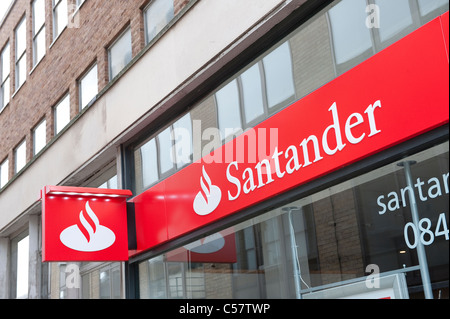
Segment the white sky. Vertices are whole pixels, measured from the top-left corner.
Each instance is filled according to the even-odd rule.
[[[2,20],[9,6],[12,1],[13,0],[0,0],[0,20]]]

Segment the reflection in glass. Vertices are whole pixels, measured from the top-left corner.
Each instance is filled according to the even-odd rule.
[[[291,97],[295,94],[293,79],[292,62],[289,44],[288,42],[284,42],[284,43],[267,55],[263,60],[266,81],[267,97],[269,107],[274,107]]]
[[[160,170],[162,174],[166,173],[174,167],[174,157],[172,143],[172,127],[168,127],[157,136],[159,149],[159,158]]]
[[[330,20],[336,63],[339,64],[346,62],[360,55],[372,47],[372,42],[370,34],[370,29],[365,26],[366,17],[366,2],[359,0],[345,0],[340,2],[329,10],[328,12]]]
[[[417,162],[411,168],[419,215],[425,230],[429,228],[432,235],[413,237],[411,231],[411,209],[404,169],[396,161],[378,169],[333,186],[265,213],[155,258],[139,263],[141,298],[194,298],[199,295],[205,298],[323,298],[327,296],[351,298],[423,298],[423,280],[419,272],[418,250],[407,243],[424,240],[433,295],[448,299],[449,259],[448,219],[449,187],[448,141],[404,159]],[[389,289],[375,290],[366,286],[367,270],[369,265],[378,267],[382,283],[392,283]],[[394,292],[393,285],[394,280],[400,289]],[[409,237],[405,239],[405,227],[409,233]],[[157,294],[155,285],[161,290]],[[217,241],[214,246],[211,238]]]
[[[376,0],[375,3],[379,6],[380,14],[380,24],[379,33],[382,42],[394,36],[400,32],[405,29],[413,23],[410,6],[408,0],[398,0],[394,1],[390,0]]]

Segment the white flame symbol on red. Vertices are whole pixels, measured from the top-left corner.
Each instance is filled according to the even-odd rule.
[[[209,176],[206,172],[204,165],[202,168],[202,175],[200,178],[200,185],[202,190],[197,194],[194,200],[193,205],[194,211],[199,215],[207,215],[211,213],[216,209],[220,202],[221,198],[221,192],[220,188],[212,184],[211,180]],[[207,183],[205,185],[204,179]]]
[[[72,225],[61,232],[60,237],[61,242],[67,247],[78,251],[89,252],[104,250],[112,245],[115,241],[116,235],[108,228],[101,225],[98,218],[91,208],[88,200],[85,205],[85,210],[92,223],[88,222],[84,214],[83,210],[80,211],[79,218],[82,227],[80,228],[78,224]]]

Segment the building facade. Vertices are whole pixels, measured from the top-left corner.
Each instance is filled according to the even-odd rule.
[[[0,25],[0,298],[300,298],[449,298],[448,239],[448,0],[343,0],[339,1],[281,0],[210,1],[204,0],[135,0],[131,1],[13,0]],[[45,185],[130,189],[133,194],[128,203],[129,260],[125,262],[42,262],[42,205],[38,195]]]

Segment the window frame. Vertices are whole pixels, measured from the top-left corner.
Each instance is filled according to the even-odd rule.
[[[52,10],[53,30],[53,42],[61,35],[67,26],[69,22],[69,12],[68,8],[69,4],[66,0],[52,0]],[[66,23],[61,26],[59,25],[58,21],[58,17],[61,12],[58,11],[58,10],[63,2],[65,2],[66,5],[65,20],[61,21]]]
[[[158,36],[170,23],[174,18],[175,16],[175,7],[172,0],[153,0],[145,6],[145,8],[141,11],[143,12],[144,28],[145,45],[147,45],[153,41],[154,39],[158,38]],[[157,4],[161,1],[170,1],[172,4],[171,9],[171,16],[169,20],[164,26],[164,27],[159,28],[159,29],[152,38],[149,38],[149,28],[148,13],[151,9],[153,5]],[[160,21],[157,22],[161,22],[161,19]]]
[[[128,25],[117,37],[109,46],[107,50],[108,56],[108,68],[109,82],[110,82],[115,78],[121,74],[121,73],[127,66],[131,61],[133,57],[132,48],[132,37],[131,26]],[[120,42],[127,34],[129,32],[130,42],[129,52],[130,56],[130,61],[129,61],[122,67],[120,71],[113,75],[112,62],[112,50],[116,44]],[[127,55],[125,54],[121,56],[123,58]],[[126,61],[126,59],[123,60]]]
[[[27,165],[27,154],[26,139],[23,139],[14,149],[14,173],[17,174]],[[24,158],[23,159],[23,165],[19,167],[18,164],[22,164],[22,159],[20,162],[19,160],[19,156]],[[19,153],[19,151],[24,153],[23,154]]]
[[[23,16],[19,23],[17,25],[14,31],[15,39],[15,92],[17,92],[26,81],[27,75],[27,50],[26,27],[26,16]],[[18,38],[18,32],[21,27],[26,28],[24,33],[25,39],[23,40],[25,44],[23,51],[19,55],[18,48],[18,43],[20,42]],[[20,76],[21,70],[21,66],[25,67],[24,75],[25,75],[23,81]],[[25,65],[20,65],[23,61]]]
[[[70,108],[70,94],[67,92],[55,105],[53,108],[54,120],[54,136],[56,136],[60,134],[67,126],[70,122],[71,121]],[[58,130],[58,108],[62,103],[66,101],[67,98],[69,117],[69,118],[67,122]]]
[[[0,189],[1,189],[7,185],[9,181],[9,159],[7,156],[0,164]],[[6,173],[5,175],[3,174]],[[6,179],[5,177],[6,175]]]
[[[11,96],[10,97],[11,85],[10,77],[11,75],[11,65],[10,67],[11,59],[11,49],[9,40],[5,45],[0,52],[0,114],[5,107],[9,104]],[[3,74],[4,69],[5,61],[8,66],[8,74],[6,75]],[[6,54],[7,59],[4,58]],[[7,89],[5,92],[5,88]]]
[[[33,156],[35,156],[43,149],[44,149],[47,144],[46,124],[46,120],[44,117],[34,128],[32,132],[33,144]],[[39,149],[35,146],[42,143],[37,143],[37,139],[41,136],[37,136],[37,133],[41,133],[37,131],[41,129],[43,129],[43,134],[44,142],[42,146]]]
[[[85,71],[78,81],[79,107],[79,111],[81,111],[85,108],[92,104],[97,98],[99,89],[98,82],[98,66],[97,62],[95,62]],[[83,82],[91,73],[94,69],[95,67],[96,91],[96,92],[94,96],[88,101],[84,101],[84,104],[83,101]]]

